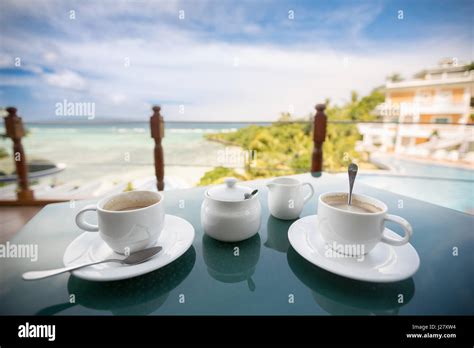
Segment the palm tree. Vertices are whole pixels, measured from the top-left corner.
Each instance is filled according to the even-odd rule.
[[[398,73],[394,73],[390,75],[387,78],[388,81],[393,82],[399,82],[404,80],[404,78]]]

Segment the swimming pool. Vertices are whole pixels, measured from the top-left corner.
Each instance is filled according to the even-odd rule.
[[[376,157],[377,161],[391,168],[391,174],[386,175],[375,173],[362,173],[357,177],[362,182],[372,186],[446,207],[467,213],[474,214],[474,170],[451,167],[440,165],[428,164],[391,157]]]

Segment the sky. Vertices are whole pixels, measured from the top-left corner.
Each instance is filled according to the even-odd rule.
[[[166,121],[270,121],[289,111],[296,116],[305,116],[314,111],[314,105],[329,98],[332,103],[341,104],[350,99],[350,91],[355,90],[361,95],[369,93],[373,88],[384,84],[386,76],[396,72],[409,79],[417,71],[436,65],[442,57],[456,57],[459,62],[470,62],[474,56],[473,1],[426,0],[388,1],[256,1],[112,1],[0,0],[0,107],[15,106],[26,121],[64,121],[65,117],[56,115],[57,103],[94,103],[96,120],[117,119],[135,121],[148,119],[152,105],[160,104]]]

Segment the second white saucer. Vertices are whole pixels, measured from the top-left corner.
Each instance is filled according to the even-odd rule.
[[[317,214],[299,219],[290,226],[288,233],[289,242],[296,251],[308,261],[325,270],[345,277],[357,280],[372,282],[393,282],[403,280],[412,276],[419,268],[420,260],[416,251],[410,243],[400,246],[392,246],[381,242],[372,250],[362,258],[350,257],[332,252],[328,252],[328,247],[322,238],[317,228]],[[390,237],[397,238],[398,234],[386,228],[385,234]]]

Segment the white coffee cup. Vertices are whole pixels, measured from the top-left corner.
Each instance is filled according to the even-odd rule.
[[[89,205],[83,208],[76,216],[76,223],[81,229],[91,232],[98,232],[103,240],[116,252],[122,254],[128,254],[154,245],[157,241],[163,229],[165,214],[164,210],[163,195],[157,192],[149,191],[131,191],[118,194],[102,199],[95,205]],[[84,214],[89,211],[96,211],[98,216],[98,225],[94,225],[86,221]]]
[[[277,178],[271,181],[266,185],[269,191],[268,196],[268,206],[271,214],[278,219],[291,220],[298,218],[302,211],[304,206],[314,194],[314,189],[310,183],[302,183],[295,178],[281,177],[282,178]],[[306,186],[309,188],[309,192],[305,196],[303,188]]]
[[[359,205],[366,208],[371,208],[369,212],[354,211],[342,209],[335,206],[334,201],[341,200],[347,201],[347,193],[341,192],[330,192],[319,195],[317,217],[318,215],[318,230],[328,246],[337,251],[342,250],[351,250],[351,256],[357,256],[369,253],[380,241],[395,246],[400,246],[409,242],[413,232],[412,228],[408,221],[399,216],[395,215],[387,214],[388,207],[382,202],[372,197],[359,194],[352,194],[352,205]],[[394,239],[384,235],[384,225],[385,221],[391,221],[400,225],[403,229],[405,233],[404,237],[400,239]]]

